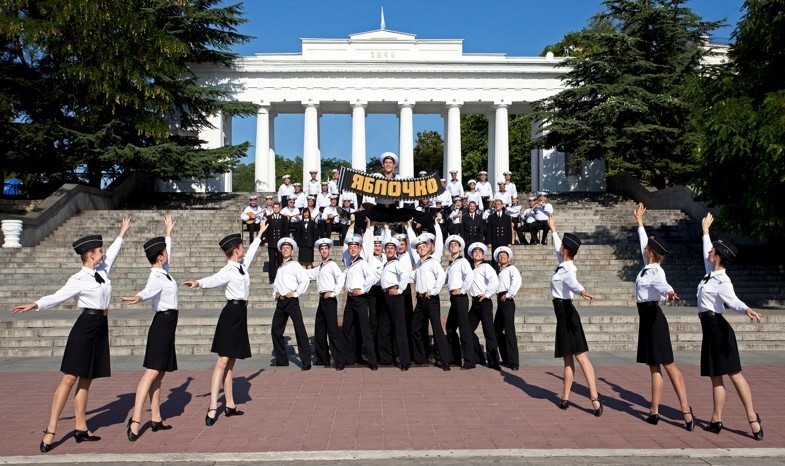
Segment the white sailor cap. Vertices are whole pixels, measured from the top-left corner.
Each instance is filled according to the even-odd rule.
[[[494,251],[493,256],[494,261],[498,262],[498,257],[501,252],[507,253],[509,259],[512,260],[513,256],[511,249],[505,246],[501,246]]]
[[[548,197],[549,195],[550,194],[546,191],[542,191],[537,193],[539,197],[540,196],[543,196]]]
[[[415,246],[419,246],[421,244],[430,244],[432,241],[430,237],[425,233],[419,235],[416,240]]]
[[[379,157],[380,162],[383,164],[386,158],[391,158],[396,165],[398,164],[398,157],[395,153],[389,152],[383,152]]]
[[[329,182],[325,181],[322,181],[321,184],[324,185],[329,185]]]
[[[530,201],[536,201],[537,199],[537,197],[535,196],[529,196],[528,199]]]
[[[292,250],[295,251],[297,250],[297,244],[295,240],[289,237],[284,237],[280,239],[279,240],[277,244],[277,248],[280,252],[281,251],[283,245],[287,244],[292,247]]]
[[[487,252],[487,247],[484,243],[480,242],[474,242],[469,246],[468,250],[470,254],[473,254],[474,250],[479,249],[481,249],[484,256]]]
[[[334,194],[329,197],[331,200],[335,199],[333,200],[338,200],[338,195],[337,195]]]
[[[447,181],[445,178],[440,178],[440,180],[443,184],[444,183]]]
[[[308,195],[307,198],[309,200],[314,200],[317,198],[313,195]]]
[[[269,195],[265,196],[265,199],[272,199],[273,197],[272,195]]]
[[[408,241],[408,238],[406,234],[400,233],[395,235],[394,234],[394,238],[400,241]]]
[[[332,240],[328,238],[321,238],[317,240],[316,240],[314,244],[314,248],[318,249],[323,245],[331,248],[334,244]]]
[[[462,251],[465,247],[465,242],[463,238],[459,235],[451,235],[446,238],[445,243],[445,248],[449,248],[451,242],[457,242],[460,246],[460,247]]]
[[[509,171],[505,171],[504,173],[503,171],[503,176],[510,175],[511,177],[512,173]]]
[[[346,244],[349,245],[362,245],[362,236],[358,234],[353,234],[352,236],[347,239]]]
[[[450,170],[450,172],[448,173],[452,174],[456,174],[459,172],[456,170]]]
[[[481,175],[486,175],[489,173],[486,171],[479,171],[478,174]]]
[[[282,180],[283,179],[291,178],[291,176],[287,174],[286,174],[282,176]]]
[[[418,174],[419,177],[425,176],[427,175],[427,171],[421,170],[423,171],[419,171]]]
[[[476,180],[472,179],[471,178],[468,182],[469,185],[474,184],[476,184]]]
[[[309,172],[310,174],[317,173],[319,172],[315,169],[311,169]]]
[[[499,185],[504,185],[506,184],[505,181],[501,180],[496,183]]]
[[[428,232],[424,232],[420,235],[428,237],[431,243],[434,243],[436,238],[436,236],[432,233]]]
[[[397,238],[392,237],[388,237],[383,243],[384,248],[388,245],[393,244],[397,251],[398,247],[399,249],[400,243]]]
[[[254,200],[258,199],[257,195],[250,195],[248,199],[250,200]]]
[[[380,236],[374,236],[373,239],[373,243],[382,243],[383,238]]]
[[[301,183],[297,182],[296,182],[292,184],[294,185],[292,186],[297,187],[301,187]]]
[[[336,173],[340,171],[336,168],[334,168],[333,170],[332,168],[332,173]]]

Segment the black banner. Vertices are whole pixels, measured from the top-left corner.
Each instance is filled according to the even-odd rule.
[[[425,198],[431,198],[443,193],[444,189],[441,185],[438,172],[434,172],[424,177],[387,179],[378,174],[371,174],[345,167],[340,167],[339,190],[344,190],[367,196],[373,197],[378,201],[415,201]]]

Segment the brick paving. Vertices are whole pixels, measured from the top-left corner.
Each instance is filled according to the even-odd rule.
[[[727,402],[723,418],[726,429],[718,436],[701,430],[711,415],[711,387],[694,363],[680,363],[698,424],[694,432],[685,432],[674,392],[666,379],[659,426],[645,424],[650,389],[648,370],[641,364],[597,365],[598,388],[605,401],[605,414],[594,418],[579,368],[569,410],[562,411],[555,405],[561,388],[561,364],[555,358],[552,365],[525,366],[528,354],[524,353],[522,370],[498,372],[480,367],[474,370],[445,372],[431,367],[418,367],[406,372],[384,367],[377,372],[355,366],[341,372],[318,367],[303,373],[296,367],[278,368],[262,367],[261,357],[237,362],[234,380],[237,406],[247,412],[243,417],[220,417],[214,426],[207,428],[203,420],[209,401],[209,370],[206,364],[168,374],[164,380],[162,413],[174,429],[152,433],[149,423],[149,412],[145,412],[141,439],[131,444],[124,433],[141,370],[117,369],[111,378],[94,380],[88,406],[88,425],[103,441],[78,444],[73,440],[73,409],[70,400],[64,409],[56,437],[56,447],[46,455],[85,454],[112,454],[394,450],[595,449],[696,449],[785,448],[785,416],[782,400],[785,372],[784,365],[746,365],[744,369],[766,432],[764,442],[754,442],[737,395],[729,382]],[[51,359],[52,371],[0,372],[0,456],[39,455],[38,446],[50,412],[51,398],[59,379],[58,360]]]

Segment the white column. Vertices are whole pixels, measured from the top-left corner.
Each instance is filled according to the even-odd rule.
[[[270,141],[270,118],[268,105],[261,105],[257,112],[256,132],[255,155],[255,171],[254,169],[255,189],[258,192],[265,192],[274,190],[274,184],[270,184],[269,171]]]
[[[449,174],[448,159],[449,152],[448,145],[448,139],[449,129],[447,112],[442,112],[443,122],[443,159],[442,176],[446,179],[450,179],[445,175]],[[459,180],[461,176],[461,172],[459,168]]]
[[[318,103],[309,101],[302,103],[305,108],[304,118],[303,155],[303,179],[306,180],[310,178],[308,173],[311,168],[320,166],[318,142]]]
[[[447,179],[450,170],[457,170],[461,174],[461,140],[460,117],[460,108],[463,102],[454,102],[446,104],[448,108],[447,115],[447,125],[448,129],[447,136],[447,170],[447,174],[443,173],[442,177]]]
[[[352,168],[359,170],[365,171],[366,167],[366,145],[365,122],[366,116],[365,109],[367,102],[357,100],[351,103],[352,111]]]
[[[222,114],[222,123],[220,141],[220,147],[231,145],[232,137],[232,115]],[[233,178],[231,169],[223,174],[223,192],[233,192],[232,182]]]
[[[410,177],[414,176],[413,156],[413,110],[414,104],[406,101],[399,103],[399,165],[398,170],[400,175],[406,177]]]
[[[490,173],[491,181],[495,187],[499,181],[504,181],[503,173],[509,169],[509,146],[508,123],[508,104],[503,102],[494,103],[495,113],[494,150],[494,158],[493,171]]]
[[[492,189],[495,193],[497,187],[494,183],[493,174],[495,171],[495,151],[496,115],[494,111],[486,115],[488,122],[488,151],[487,153],[488,165],[486,169],[489,173],[489,181],[492,185]]]
[[[268,171],[266,175],[270,187],[270,191],[277,191],[277,186],[275,154],[275,137],[274,130],[275,126],[274,122],[276,116],[275,112],[271,111],[268,113],[269,125],[268,130],[269,146],[267,162],[268,162]]]

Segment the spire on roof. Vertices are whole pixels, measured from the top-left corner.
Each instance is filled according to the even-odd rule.
[[[381,8],[381,24],[380,28],[381,30],[385,30],[386,29],[383,6]]]

